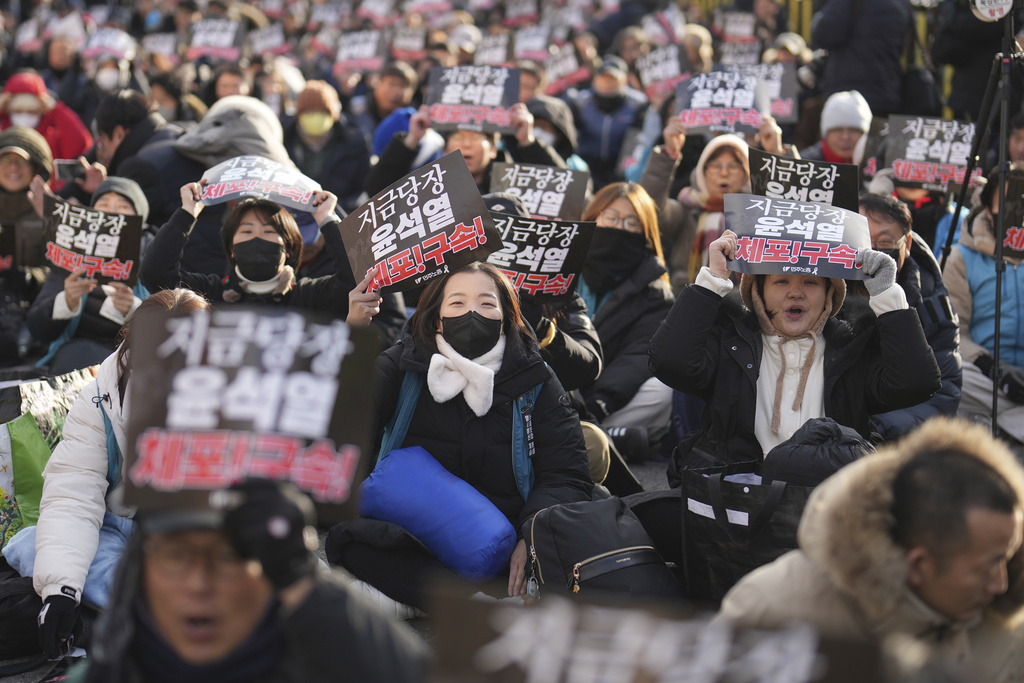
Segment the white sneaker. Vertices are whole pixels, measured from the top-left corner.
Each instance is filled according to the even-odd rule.
[[[398,602],[364,581],[357,580],[350,583],[349,586],[354,592],[362,594],[367,600],[385,614],[399,620],[406,620],[427,615],[423,611],[409,605]]]

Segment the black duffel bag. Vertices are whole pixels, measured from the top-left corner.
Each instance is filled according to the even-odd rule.
[[[528,546],[528,594],[536,598],[548,591],[589,596],[614,594],[662,600],[681,598],[679,586],[638,519],[617,496],[604,499],[557,505],[542,510],[525,523],[522,532]]]

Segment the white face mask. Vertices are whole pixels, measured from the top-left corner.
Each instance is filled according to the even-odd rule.
[[[556,135],[549,131],[538,128],[533,130],[535,139],[539,142],[550,147],[554,147],[556,140]]]
[[[41,115],[25,112],[19,112],[15,113],[10,113],[9,118],[12,125],[24,126],[33,129],[37,127],[41,119]]]
[[[120,73],[119,69],[112,67],[106,67],[97,71],[94,77],[95,84],[103,91],[112,91],[120,84]]]

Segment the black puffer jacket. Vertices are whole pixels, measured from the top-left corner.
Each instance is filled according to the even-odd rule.
[[[702,418],[702,428],[687,435],[675,450],[668,472],[670,486],[680,486],[679,470],[725,463],[760,460],[765,454],[754,433],[758,378],[762,354],[763,339],[755,314],[744,306],[736,292],[724,298],[698,285],[686,286],[650,345],[650,367],[655,376],[675,389],[698,396],[707,403]],[[850,321],[828,320],[822,335],[826,344],[824,363],[824,415],[857,430],[864,438],[870,435],[869,415],[915,405],[929,399],[940,387],[939,371],[914,309],[889,312],[877,318],[869,309]]]
[[[569,406],[569,400],[558,381],[540,358],[535,344],[531,344],[526,355],[517,355],[507,346],[502,364],[494,379],[494,398],[490,412],[478,418],[468,406],[461,394],[445,403],[436,403],[426,385],[422,390],[402,446],[422,446],[449,471],[469,483],[488,498],[510,521],[517,530],[536,512],[552,505],[589,499],[592,486],[584,439],[577,414]],[[384,427],[394,414],[405,371],[427,372],[433,350],[419,347],[408,332],[403,340],[383,353],[378,360],[378,395],[377,399],[378,443]],[[544,383],[533,410],[533,430],[536,452],[533,458],[535,482],[528,500],[524,502],[517,489],[512,467],[511,442],[514,399],[542,382]]]
[[[642,384],[652,376],[648,366],[648,347],[655,332],[671,308],[674,299],[670,287],[661,277],[666,271],[652,251],[648,251],[645,258],[631,276],[614,289],[592,317],[604,352],[605,366],[598,379],[581,390],[589,413],[599,421],[622,408],[634,397]]]
[[[563,304],[543,307],[530,295],[520,292],[520,302],[524,318],[536,331],[542,315],[554,321],[554,334],[551,340],[541,351],[541,356],[556,375],[566,391],[572,391],[582,386],[592,384],[601,373],[603,364],[603,351],[598,334],[591,321],[586,304],[577,291],[572,298]],[[538,339],[544,340],[548,333],[547,328],[542,325],[537,333]]]
[[[812,24],[812,47],[828,50],[829,54],[820,83],[825,98],[838,91],[858,90],[867,101],[874,116],[886,116],[900,111],[903,68],[900,61],[905,47],[911,20],[911,4],[906,0],[826,0],[815,15]]]

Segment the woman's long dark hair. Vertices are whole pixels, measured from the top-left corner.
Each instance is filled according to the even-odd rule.
[[[436,351],[435,337],[440,320],[440,314],[445,286],[453,275],[461,273],[482,272],[492,279],[498,292],[503,314],[503,329],[508,349],[521,355],[535,339],[522,315],[517,294],[511,283],[503,273],[492,264],[484,262],[474,262],[459,270],[432,281],[425,287],[420,297],[417,308],[409,322],[410,331],[417,343],[432,351]]]

